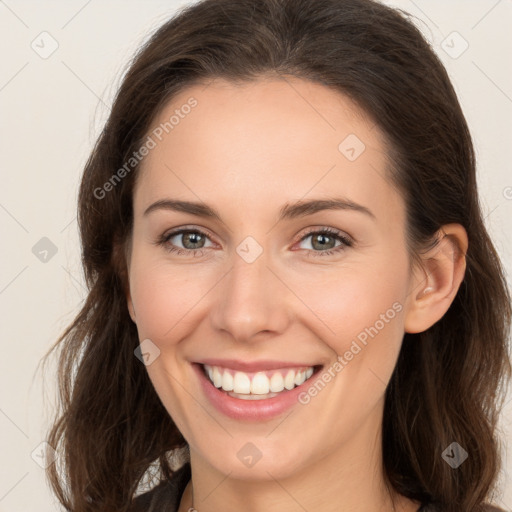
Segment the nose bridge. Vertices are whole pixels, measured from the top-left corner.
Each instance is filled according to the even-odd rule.
[[[285,287],[269,268],[270,264],[268,253],[252,239],[248,238],[237,247],[233,257],[233,263],[230,270],[223,280],[216,297],[212,319],[214,329],[228,331],[237,341],[249,341],[259,333],[265,331],[276,333],[284,331],[289,315]]]

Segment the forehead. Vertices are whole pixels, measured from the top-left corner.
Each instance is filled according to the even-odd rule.
[[[374,212],[401,219],[403,204],[399,195],[386,179],[387,149],[384,137],[377,126],[347,97],[323,85],[295,78],[264,79],[238,84],[219,79],[186,88],[173,98],[156,116],[148,133],[155,143],[142,163],[135,193],[135,209],[139,210],[168,194],[174,198],[205,201],[220,210],[228,208],[254,212],[278,208],[286,201],[342,195],[362,204],[371,205]]]

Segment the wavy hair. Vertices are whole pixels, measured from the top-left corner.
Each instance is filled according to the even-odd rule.
[[[410,499],[437,504],[446,512],[477,511],[495,488],[501,461],[497,424],[511,370],[508,348],[512,304],[500,260],[486,229],[477,192],[475,156],[471,136],[453,86],[442,63],[406,13],[371,0],[202,0],[183,9],[149,36],[130,63],[119,88],[108,119],[85,165],[79,192],[78,216],[83,266],[88,293],[80,312],[44,358],[58,350],[58,408],[46,441],[63,456],[47,468],[47,477],[55,494],[66,509],[76,512],[129,511],[138,487],[153,462],[157,464],[160,479],[172,479],[173,469],[167,454],[187,444],[155,392],[144,366],[133,354],[140,341],[127,309],[126,243],[132,230],[132,196],[138,165],[101,195],[99,191],[141,146],[156,115],[178,93],[188,86],[218,78],[240,83],[267,77],[291,76],[319,83],[352,99],[387,137],[391,167],[389,179],[401,192],[406,202],[407,242],[411,256],[417,260],[443,224],[460,223],[469,235],[465,277],[446,315],[423,333],[405,333],[399,358],[386,391],[383,424],[383,470],[389,486]],[[471,455],[456,471],[443,461],[441,452],[455,440]]]

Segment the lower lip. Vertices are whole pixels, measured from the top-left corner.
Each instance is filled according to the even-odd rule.
[[[305,389],[310,386],[315,375],[308,379],[302,384],[290,390],[282,391],[276,396],[271,398],[256,400],[247,400],[234,398],[221,389],[216,388],[204,373],[202,365],[195,363],[191,364],[198,375],[203,390],[205,394],[216,409],[227,416],[239,420],[262,421],[274,418],[280,415],[298,403],[298,395]]]

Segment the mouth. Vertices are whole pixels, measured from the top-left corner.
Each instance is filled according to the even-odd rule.
[[[235,359],[226,359],[210,358],[191,363],[192,368],[197,377],[203,396],[211,406],[223,415],[239,421],[264,421],[271,420],[280,416],[290,409],[300,405],[302,411],[310,410],[302,407],[300,397],[308,387],[314,386],[324,365],[320,364],[308,365],[308,363],[271,360],[247,361]]]
[[[217,365],[200,364],[203,373],[208,380],[215,388],[231,397],[242,400],[265,400],[274,398],[286,393],[302,385],[309,380],[321,369],[323,365],[304,366],[279,368],[254,372],[248,372]]]

